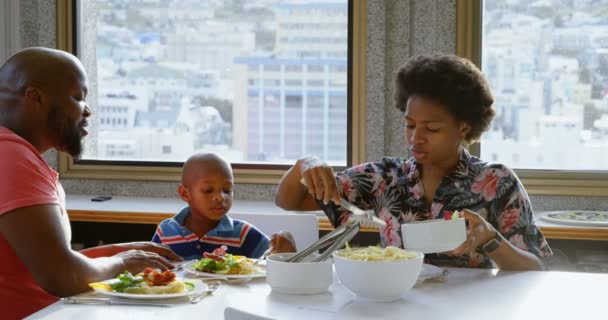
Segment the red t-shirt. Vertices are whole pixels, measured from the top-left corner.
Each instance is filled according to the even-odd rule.
[[[31,144],[7,128],[0,126],[0,220],[3,215],[16,209],[28,206],[46,204],[58,204],[65,208],[64,203],[65,196],[58,180],[58,173],[51,169],[38,152]],[[7,319],[20,319],[33,313],[56,301],[57,298],[44,291],[36,282],[24,264],[4,237],[0,234],[0,318]]]

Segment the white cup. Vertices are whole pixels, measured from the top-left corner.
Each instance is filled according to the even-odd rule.
[[[460,219],[448,220],[439,219],[402,224],[401,229],[404,248],[408,250],[418,251],[424,253],[436,253],[449,251],[454,249],[461,245],[466,239],[466,232],[465,219],[459,218]]]

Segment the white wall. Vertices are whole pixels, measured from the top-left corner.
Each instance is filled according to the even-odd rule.
[[[9,57],[20,49],[19,24],[19,1],[7,0],[0,0],[0,64],[4,62]]]

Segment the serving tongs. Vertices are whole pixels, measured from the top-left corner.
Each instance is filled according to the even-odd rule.
[[[349,202],[342,197],[339,204],[343,208],[349,211],[354,215],[356,219],[362,219],[366,223],[374,225],[382,228],[386,227],[386,222],[370,212],[369,210],[366,211],[360,208]],[[306,182],[303,177],[300,181],[301,185],[307,186]]]
[[[343,224],[331,232],[322,237],[316,242],[284,261],[287,262],[300,262],[308,256],[324,248],[328,248],[323,253],[313,259],[312,262],[318,262],[326,260],[334,251],[342,247],[357,234],[360,228],[360,222],[356,220],[354,221],[349,221]]]
[[[363,210],[349,202],[344,199],[341,199],[340,204],[340,206],[347,210],[352,212],[354,214],[353,215],[362,217],[368,221],[372,222],[371,223],[381,227],[386,227],[386,221],[382,220],[373,214],[368,210],[368,211]]]

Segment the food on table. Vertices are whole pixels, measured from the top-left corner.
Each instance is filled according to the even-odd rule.
[[[450,212],[451,211],[446,211],[444,214],[444,220],[449,220],[464,219],[464,213],[457,210],[456,211]]]
[[[252,260],[243,256],[236,256],[226,253],[227,248],[226,246],[222,246],[216,249],[211,253],[203,253],[204,258],[194,264],[194,268],[199,271],[219,274],[242,275],[253,274],[256,270]]]
[[[585,221],[604,222],[608,222],[608,212],[599,212],[583,211],[579,212],[573,211],[567,212],[561,212],[548,214],[549,217],[555,219],[569,221]]]
[[[337,255],[344,258],[351,260],[366,261],[394,261],[399,260],[412,259],[417,258],[417,254],[392,246],[390,246],[383,249],[375,246],[370,246],[366,248],[352,250],[348,246],[343,250],[338,252]]]
[[[134,275],[127,271],[123,272],[114,279],[110,281],[99,282],[88,284],[92,288],[99,289],[107,291],[134,294],[167,294],[180,293],[186,290],[192,290],[193,285],[189,283],[177,280],[174,273],[169,270],[162,272],[149,268],[146,268],[143,273]]]

